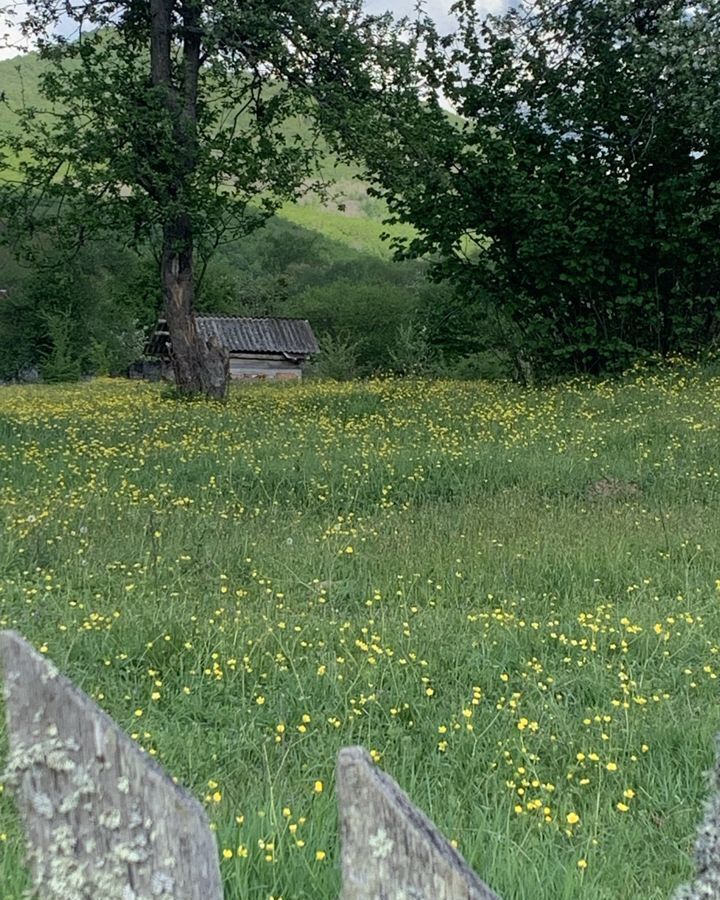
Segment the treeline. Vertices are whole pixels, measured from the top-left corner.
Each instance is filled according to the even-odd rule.
[[[432,284],[427,278],[427,265],[420,261],[395,262],[351,247],[339,241],[276,216],[263,229],[218,250],[199,279],[196,305],[198,312],[233,315],[301,317],[309,319],[323,348],[310,371],[320,376],[342,379],[381,373],[410,374],[450,374],[462,377],[486,376],[506,371],[504,354],[493,351],[480,326],[446,286]],[[20,266],[6,249],[0,248],[0,268],[7,296],[0,300],[0,379],[41,378],[45,381],[66,381],[93,374],[121,374],[142,355],[145,341],[162,309],[156,261],[149,252],[141,255],[100,241],[84,248],[71,259],[45,260],[42,267]]]
[[[11,145],[29,186],[42,184],[49,213],[40,215],[28,189],[5,191],[17,239],[33,248],[38,231],[53,226],[56,235],[94,231],[96,240],[65,264],[7,278],[11,292],[0,308],[0,376],[38,365],[47,379],[121,368],[140,345],[140,329],[149,327],[171,290],[184,288],[182,314],[173,325],[174,304],[164,303],[170,331],[183,336],[191,310],[308,317],[325,345],[319,371],[345,377],[379,371],[517,374],[523,378],[620,371],[641,359],[706,352],[720,340],[720,125],[720,21],[715,0],[527,0],[499,17],[482,17],[472,0],[456,3],[457,31],[443,38],[422,13],[412,29],[390,29],[388,19],[365,18],[360,0],[303,5],[294,24],[317,68],[310,83],[299,73],[305,65],[281,38],[267,45],[264,31],[278,27],[271,8],[261,4],[247,23],[242,8],[219,0],[201,3],[233,54],[220,82],[226,94],[224,113],[244,104],[245,118],[211,116],[193,93],[192,139],[184,156],[175,150],[184,126],[168,97],[185,89],[174,69],[161,91],[147,89],[143,58],[151,22],[105,20],[113,40],[90,36],[82,46],[61,41],[47,57],[61,67],[43,79],[43,91],[63,112],[54,131],[26,109],[20,119],[29,129]],[[305,192],[330,152],[346,165],[356,161],[369,188],[368,210],[389,210],[396,263],[359,252],[278,217],[261,221]],[[263,65],[248,81],[246,41],[236,42],[246,25],[286,80],[265,78]],[[244,237],[219,249],[206,267],[203,253],[225,236],[228,220]],[[142,252],[134,259],[108,242],[122,234]],[[204,94],[215,102],[218,70],[211,68]],[[147,248],[153,239],[166,263],[163,276]],[[75,127],[86,120],[85,101],[103,129]],[[315,130],[292,132],[303,116],[314,118]],[[139,95],[129,101],[117,85],[133,82]],[[185,387],[202,392],[201,365]],[[220,121],[235,124],[220,142]],[[119,97],[117,108],[107,109],[107,96]],[[339,50],[335,32],[346,35]]]

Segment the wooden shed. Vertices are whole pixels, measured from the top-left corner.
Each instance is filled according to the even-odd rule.
[[[231,379],[300,379],[302,375],[302,364],[319,351],[319,346],[308,320],[272,317],[196,316],[198,332],[203,339],[216,338],[229,352]],[[159,320],[155,330],[145,349],[146,355],[157,358],[161,361],[165,375],[171,373],[170,361],[171,347],[166,320]]]

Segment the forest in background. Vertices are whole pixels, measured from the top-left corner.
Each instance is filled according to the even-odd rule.
[[[199,283],[196,307],[199,313],[308,318],[318,336],[323,352],[311,370],[319,375],[341,379],[391,372],[402,374],[453,374],[461,377],[488,376],[509,372],[504,354],[493,349],[472,320],[474,312],[453,301],[453,289],[428,281],[425,261],[395,261],[387,236],[414,234],[411,226],[383,224],[389,213],[384,201],[370,197],[357,168],[328,158],[323,170],[334,182],[327,199],[312,192],[296,204],[289,204],[260,230],[218,248]],[[8,247],[0,244],[0,289],[8,292],[0,304],[0,379],[39,375],[46,381],[74,380],[84,374],[122,374],[141,354],[145,339],[163,309],[157,262],[150,250],[140,255],[107,240],[97,240],[58,266],[36,266],[18,261]],[[0,85],[7,101],[0,105],[0,133],[18,128],[11,108],[15,103],[43,106],[37,81],[46,64],[33,53],[0,62]]]
[[[335,179],[329,194],[307,192],[300,179],[292,202],[271,201],[276,213],[260,230],[220,245],[208,263],[197,246],[194,307],[201,312],[308,317],[324,345],[318,371],[336,378],[376,373],[544,376],[621,372],[639,360],[714,351],[720,331],[717,285],[720,281],[719,99],[713,61],[720,50],[718,17],[713,3],[570,0],[560,4],[533,0],[502,16],[482,18],[471,1],[457,5],[457,34],[440,39],[429,20],[419,21],[411,58],[387,64],[411,67],[388,80],[381,104],[331,108],[325,125],[342,150],[320,157],[320,176]],[[37,251],[25,269],[2,250],[2,286],[8,293],[0,310],[0,378],[38,368],[47,381],[123,370],[162,306],[157,245],[137,243],[118,220],[117,228],[104,226],[73,257],[53,266]],[[0,64],[0,128],[9,139],[4,178],[14,167],[52,187],[37,148],[71,160],[73,113],[61,105],[74,100],[65,81],[104,49],[102,40],[87,57],[65,44],[65,75],[48,74],[50,63],[31,55]],[[54,136],[17,137],[20,125],[36,128],[39,117],[26,111],[42,104],[37,85],[43,78],[62,129]],[[279,160],[290,132],[314,154],[319,134],[291,109],[280,121]],[[87,178],[95,178],[93,135],[78,144]],[[424,85],[424,100],[396,80],[405,71]],[[275,81],[255,104],[270,106],[284,89]],[[77,80],[89,103],[102,107],[90,82]],[[250,185],[249,210],[266,202]],[[131,103],[116,126],[141,114]],[[251,121],[247,133],[263,133]]]

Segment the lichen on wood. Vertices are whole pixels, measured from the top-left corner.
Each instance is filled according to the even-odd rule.
[[[698,828],[696,839],[694,856],[695,864],[695,876],[692,882],[679,888],[672,900],[716,900],[720,895],[720,734],[716,738],[716,755],[714,767],[709,774],[710,788],[710,796],[706,803],[704,817]]]
[[[38,896],[51,900],[221,900],[222,892],[216,843],[202,807],[131,741],[103,711],[15,632],[1,632],[0,655],[5,676],[4,688],[10,748],[4,779],[12,790],[25,826],[29,867]]]
[[[337,767],[337,788],[342,849],[343,886],[340,900],[473,900],[500,900],[473,872],[462,857],[425,815],[416,808],[393,780],[375,766],[366,751],[359,746],[340,750]]]

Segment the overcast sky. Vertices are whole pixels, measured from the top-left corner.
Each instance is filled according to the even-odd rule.
[[[365,0],[365,5],[368,11],[375,13],[382,12],[389,10],[398,16],[408,15],[413,16],[416,4],[415,0]],[[453,23],[448,11],[456,0],[426,0],[424,7],[426,11],[434,20],[442,32],[452,30]],[[510,0],[476,0],[476,7],[482,15],[490,13],[496,14],[501,13],[510,6]]]
[[[408,15],[413,16],[416,4],[414,0],[365,0],[366,7],[370,12],[377,13],[389,10],[398,16]],[[454,0],[425,0],[425,10],[434,19],[441,31],[448,31],[452,29],[452,20],[449,14],[449,10]],[[2,46],[6,37],[12,42],[18,39],[15,29],[8,29],[3,23],[4,17],[2,13],[4,8],[14,4],[15,0],[0,0],[0,59],[15,56],[18,50]],[[509,5],[510,0],[476,0],[477,6],[481,13],[499,13],[505,10]]]

